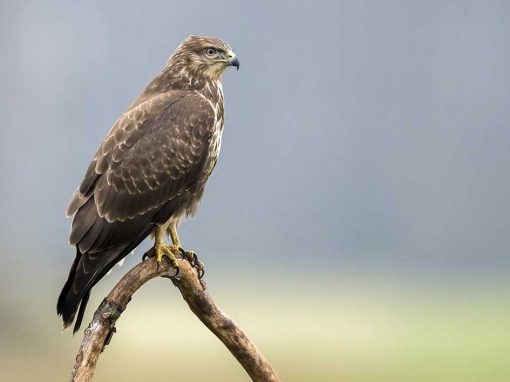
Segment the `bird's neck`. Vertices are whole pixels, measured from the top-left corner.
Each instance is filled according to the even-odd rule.
[[[206,96],[210,96],[214,98],[223,97],[221,77],[216,78],[212,78],[195,73],[187,68],[183,67],[177,66],[168,66],[151,81],[144,91],[145,94],[154,93],[160,93],[172,90],[185,90],[198,91],[202,93]]]
[[[212,81],[205,84],[204,88],[197,90],[202,94],[214,104],[223,104],[224,98],[221,80],[215,80],[217,81]]]

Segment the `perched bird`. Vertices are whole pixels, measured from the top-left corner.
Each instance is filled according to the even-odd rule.
[[[67,210],[67,217],[74,216],[69,242],[76,247],[76,255],[67,280],[58,298],[57,313],[62,316],[65,329],[76,319],[74,333],[79,329],[91,289],[113,266],[131,252],[149,235],[153,235],[155,243],[149,252],[160,262],[163,256],[167,256],[173,266],[177,267],[176,254],[181,254],[197,266],[199,274],[203,274],[203,267],[192,251],[183,251],[176,229],[183,219],[194,214],[204,191],[205,184],[214,168],[219,154],[224,123],[224,99],[220,77],[228,66],[239,68],[239,60],[226,42],[216,38],[190,35],[172,54],[163,70],[155,77],[115,123],[92,160],[80,185],[74,194]],[[165,233],[170,235],[173,244],[164,244]]]

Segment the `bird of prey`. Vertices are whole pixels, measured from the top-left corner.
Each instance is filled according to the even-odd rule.
[[[76,255],[65,284],[58,299],[57,313],[62,316],[65,329],[76,319],[74,333],[79,329],[91,289],[114,265],[131,252],[149,235],[154,236],[154,245],[149,252],[160,262],[163,256],[167,257],[173,266],[177,267],[175,255],[179,253],[196,265],[200,275],[204,270],[192,251],[183,251],[176,229],[183,219],[194,214],[204,191],[205,184],[214,168],[219,154],[224,122],[224,100],[221,77],[227,67],[234,66],[239,70],[239,61],[228,43],[216,38],[201,36],[189,36],[172,54],[163,70],[154,78],[114,124],[92,160],[81,183],[74,194],[67,210],[67,216],[74,216],[69,242],[76,247]],[[170,235],[173,244],[164,244],[166,232]]]

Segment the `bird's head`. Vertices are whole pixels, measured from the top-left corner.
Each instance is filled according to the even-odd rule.
[[[200,76],[208,80],[218,80],[228,66],[235,66],[238,70],[240,65],[237,57],[232,50],[229,44],[217,38],[202,36],[190,36],[177,48],[175,52],[170,58],[167,67],[172,66],[176,69],[186,71],[186,75],[190,77]]]

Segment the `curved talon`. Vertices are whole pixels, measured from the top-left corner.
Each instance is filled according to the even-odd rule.
[[[199,279],[203,278],[205,272],[203,264],[198,260],[197,254],[193,251],[185,251],[182,247],[175,245],[157,244],[143,255],[142,260],[145,260],[146,258],[155,256],[157,261],[157,271],[159,271],[161,259],[165,256],[170,263],[170,264],[176,271],[176,273],[169,277],[177,277],[180,272],[179,264],[175,256],[178,255],[182,256],[182,260],[187,260],[190,264],[196,271]]]
[[[178,248],[183,260],[187,260],[189,261],[188,259],[187,252],[181,247]]]
[[[199,279],[202,279],[205,273],[205,269],[203,265],[204,264],[197,260],[197,264],[196,264],[195,268],[197,272],[197,275]]]
[[[197,265],[198,261],[198,257],[196,253],[194,252],[192,252],[191,255],[192,257],[191,266],[194,267]]]
[[[156,271],[159,271],[162,258],[166,257],[170,264],[174,269],[178,269],[178,263],[176,257],[175,259],[175,254],[178,253],[178,249],[173,246],[164,244],[155,244],[155,246],[149,250],[146,254],[147,257],[156,257],[157,265]]]
[[[144,253],[142,257],[142,261],[145,261],[148,257],[149,259],[149,255],[146,253],[148,252]]]
[[[186,251],[181,248],[179,248],[180,251],[183,258],[184,259],[188,261],[192,267],[195,267],[198,261],[198,257],[196,253],[192,251]]]

